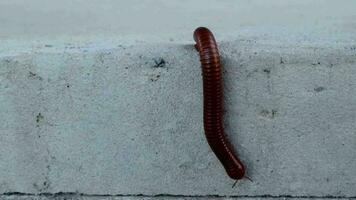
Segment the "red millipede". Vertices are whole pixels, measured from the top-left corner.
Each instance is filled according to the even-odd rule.
[[[195,47],[199,53],[202,70],[203,82],[204,110],[204,129],[207,140],[211,148],[224,167],[229,177],[236,180],[241,179],[245,177],[245,167],[233,151],[229,142],[224,134],[223,121],[223,115],[222,111],[223,107],[223,88],[221,67],[219,54],[216,42],[212,33],[210,30],[204,27],[199,27],[194,32]]]

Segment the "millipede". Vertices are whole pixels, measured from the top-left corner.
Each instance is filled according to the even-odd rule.
[[[204,114],[203,118],[205,135],[208,143],[212,150],[224,167],[229,177],[235,180],[241,179],[245,177],[245,167],[234,152],[228,140],[225,135],[223,125],[223,93],[222,72],[218,48],[214,37],[211,31],[204,27],[199,27],[194,32],[195,48],[199,53],[202,71],[203,81],[203,91],[204,103],[203,101]]]

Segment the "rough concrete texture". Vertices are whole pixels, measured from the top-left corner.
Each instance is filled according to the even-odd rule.
[[[34,196],[24,195],[20,196],[16,195],[12,195],[8,196],[0,197],[1,200],[22,200],[26,199],[35,200],[47,200],[51,199],[60,200],[167,200],[206,200],[204,199],[211,200],[267,200],[296,200],[301,198],[291,198],[293,197],[286,198],[278,197],[274,198],[270,197],[258,197],[260,198],[254,197],[216,197],[212,196],[196,197],[171,196],[158,196],[154,197],[136,196],[91,196],[69,195],[64,195],[58,196],[54,195],[40,196]],[[308,200],[322,200],[326,198],[311,198],[305,197],[301,199]],[[337,199],[342,200],[351,200],[354,198],[337,198]],[[328,198],[326,199],[337,200],[334,198]]]
[[[193,197],[171,196],[158,196],[154,197],[136,196],[91,196],[69,195],[62,195],[58,196],[54,195],[41,196],[25,195],[20,196],[18,195],[12,195],[0,197],[1,200],[44,200],[54,199],[57,200],[167,200],[206,200],[204,199],[211,200],[267,200],[296,200],[301,198],[289,198],[275,197],[277,198],[265,197],[254,198],[248,197],[215,197],[211,196],[197,197]],[[326,198],[309,198],[305,197],[304,200],[322,200]],[[350,200],[354,198],[337,198],[337,199],[342,200]],[[326,199],[337,200],[334,198],[328,198]]]
[[[356,53],[354,45],[339,43],[329,46],[319,46],[297,43],[292,45],[268,44],[259,41],[241,39],[220,44],[225,83],[225,127],[228,135],[248,169],[248,175],[254,181],[243,180],[232,189],[233,181],[229,179],[206,143],[202,127],[202,86],[200,66],[197,54],[192,45],[170,44],[145,44],[126,46],[112,42],[112,48],[101,49],[71,44],[62,49],[54,44],[31,46],[30,52],[11,56],[2,56],[0,62],[1,92],[0,99],[2,111],[0,115],[1,126],[0,153],[1,192],[44,193],[70,192],[90,194],[139,194],[154,195],[161,194],[184,195],[234,195],[355,196],[356,172],[356,137],[356,78]]]
[[[286,1],[282,0],[266,1],[150,1],[104,1],[64,0],[59,2],[39,0],[2,0],[0,4],[0,185],[1,199],[186,199],[242,198],[247,199],[319,198],[356,198],[356,60],[355,15],[356,1]],[[202,85],[199,58],[192,45],[192,31],[202,25],[210,27],[216,34],[221,53],[224,70],[225,100],[225,127],[232,144],[247,167],[248,175],[253,181],[243,180],[232,189],[234,181],[230,180],[206,143],[202,126]]]

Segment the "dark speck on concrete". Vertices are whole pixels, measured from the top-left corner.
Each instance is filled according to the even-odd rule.
[[[277,114],[277,110],[272,109],[271,115],[272,113],[272,118],[274,118]]]
[[[152,75],[150,79],[152,82],[156,82],[160,77],[160,74],[156,74],[158,75]]]
[[[263,110],[260,112],[260,116],[267,118],[274,119],[277,115],[277,110],[273,109],[271,111],[267,110],[263,109],[265,110]]]
[[[319,60],[318,62],[314,63],[312,63],[313,66],[322,64],[320,62]]]
[[[272,73],[271,72],[271,69],[267,68],[262,71],[268,74]]]
[[[50,183],[46,180],[42,182],[42,184],[33,183],[33,186],[37,191],[42,192],[48,189],[50,185]]]
[[[39,122],[40,123],[43,121],[44,117],[41,113],[38,113],[36,117],[36,122],[38,127],[39,126]]]
[[[29,72],[29,77],[36,77],[37,75],[37,74],[30,71]]]
[[[315,93],[316,92],[320,92],[326,89],[327,88],[321,87],[318,87],[314,88]]]
[[[156,68],[161,68],[165,67],[166,63],[166,61],[162,58],[158,58],[160,59],[153,59],[153,60],[155,64],[153,67]]]
[[[119,47],[125,50],[126,48],[126,47],[120,44],[116,46]]]
[[[41,81],[43,80],[43,78],[37,74],[33,72],[29,71],[28,77],[33,79],[37,79]]]
[[[284,64],[285,63],[282,57],[280,57],[280,64]]]

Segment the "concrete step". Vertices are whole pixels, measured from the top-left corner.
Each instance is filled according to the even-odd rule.
[[[142,4],[134,1],[92,1],[86,5],[83,0],[73,1],[66,0],[54,4],[41,0],[29,2],[17,0],[0,2],[0,187],[1,199],[48,198],[98,199],[102,198],[125,199],[153,199],[250,198],[255,199],[314,198],[355,198],[356,170],[356,41],[354,25],[355,2],[318,1],[311,3],[305,0],[296,2],[277,0],[263,3],[256,1],[235,3],[230,1],[214,2],[201,8],[203,1],[185,3],[162,3],[159,10],[153,0]],[[232,144],[247,167],[247,174],[253,181],[243,180],[233,187],[234,181],[229,179],[208,145],[204,136],[202,120],[202,79],[198,55],[193,46],[192,32],[196,26],[206,25],[212,29],[218,41],[224,72],[225,130]],[[122,18],[133,15],[130,24]],[[139,19],[134,16],[139,13],[143,13]]]
[[[56,45],[63,42],[31,45],[28,51],[0,56],[1,92],[0,100],[2,111],[0,116],[1,126],[1,192],[47,193],[72,192],[95,194],[133,194],[236,195],[334,195],[356,196],[353,187],[356,183],[355,158],[356,74],[354,45],[340,43],[320,46],[297,42],[286,45],[276,43],[270,44],[256,40],[237,39],[219,43],[224,71],[225,99],[225,124],[226,132],[248,169],[248,175],[253,181],[243,180],[232,189],[233,181],[229,179],[206,143],[202,123],[202,88],[201,71],[198,56],[192,44],[144,44],[126,45],[113,41],[106,47],[89,44],[69,44],[62,47]]]

